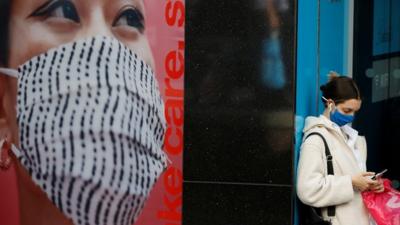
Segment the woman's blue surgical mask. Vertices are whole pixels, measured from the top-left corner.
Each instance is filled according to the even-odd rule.
[[[347,124],[352,122],[354,119],[354,115],[346,115],[339,112],[336,107],[336,109],[332,112],[330,113],[330,117],[331,121],[335,123],[339,126],[341,127]]]
[[[330,110],[330,120],[335,123],[339,126],[341,127],[347,124],[352,122],[354,119],[354,115],[346,115],[340,112],[339,111],[337,108],[336,106],[334,110]],[[324,97],[322,96],[323,99],[327,102],[329,101]]]

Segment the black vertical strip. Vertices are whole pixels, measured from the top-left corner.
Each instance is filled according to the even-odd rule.
[[[41,164],[42,166],[41,159],[41,155],[40,153],[41,149],[39,146],[39,141],[37,136],[35,135],[39,134],[39,131],[38,126],[39,128],[40,115],[44,115],[40,113],[37,113],[36,121],[35,122],[34,135],[32,135],[34,138],[34,145],[36,156],[37,167],[35,172],[36,174],[36,178],[37,180],[41,180]],[[33,122],[34,121],[30,122],[33,123]],[[40,105],[39,108],[41,107]]]
[[[150,122],[150,118],[152,118],[151,111],[151,107],[147,101],[145,103],[145,107],[147,112],[146,123],[147,128],[148,126],[148,131],[146,139],[146,148],[147,146],[150,150],[152,146],[152,142],[151,141],[153,128],[151,126]]]
[[[73,176],[70,183],[69,183],[67,195],[67,202],[66,200],[67,206],[67,213],[70,215],[72,215],[72,208],[71,210],[72,204],[71,204],[73,188],[75,184],[76,180],[75,176],[74,178]],[[73,200],[74,202],[76,201],[74,200]]]
[[[132,153],[134,150],[134,146],[131,139],[128,137],[126,137],[126,140],[128,144],[129,154],[129,160],[126,162],[129,163],[129,179],[128,177],[129,184],[131,184],[133,183],[133,179],[134,167],[133,169],[134,160],[133,158],[134,154]],[[132,185],[130,185],[127,190],[127,194],[128,192],[131,196],[134,193],[135,193],[136,186]],[[122,215],[123,218],[127,218],[126,214],[128,210],[128,206],[129,202],[128,200],[124,206],[124,211]],[[129,197],[131,198],[133,197]]]
[[[60,150],[62,152],[54,152],[54,154],[59,155],[61,154],[62,157],[60,166],[55,160],[53,163],[53,170],[55,170],[55,165],[63,167],[61,169],[62,173],[58,179],[58,187],[56,183],[52,185],[54,192],[57,192],[57,196],[54,195],[53,200],[54,198],[54,203],[58,205],[61,211],[63,211],[62,202],[62,195],[61,191],[63,187],[64,177],[65,173],[64,168],[65,170],[66,152],[68,147],[66,142],[65,140],[61,140],[61,146],[56,150]],[[68,122],[64,123],[64,116],[66,112],[69,102],[71,96],[68,94],[66,97],[62,111],[62,113],[60,116],[59,125],[58,130],[59,128],[59,135],[62,136],[62,130],[67,128],[71,129],[71,124],[68,124],[70,126],[67,126]],[[69,133],[70,139],[73,139],[73,135],[71,130],[69,130]],[[73,110],[71,117],[73,118],[73,116],[75,112]],[[73,119],[69,118],[71,119],[68,120],[72,123]],[[62,63],[61,60],[60,63]]]
[[[141,203],[140,205],[141,200],[141,196],[135,195],[133,199],[131,201],[130,207],[131,209],[129,213],[127,218],[129,219],[132,224],[133,222],[138,215],[141,208]]]
[[[65,99],[64,105],[62,110],[62,114],[65,115],[69,102],[70,98],[70,95],[69,94],[65,96],[66,100]],[[64,118],[63,116],[60,116],[59,127],[60,131],[59,129],[60,133],[63,128],[64,122],[63,124]]]
[[[24,91],[23,95],[24,94],[23,100],[22,103],[23,101],[23,106],[26,107],[27,105],[27,98],[29,83],[28,85],[28,81],[30,78],[31,73],[30,75],[31,67],[31,62],[30,62],[28,67],[27,68],[28,71],[27,74],[26,78],[24,82],[25,84]]]
[[[121,173],[119,179],[120,182],[119,182],[118,186],[120,186],[120,184],[124,179],[124,175],[125,157],[125,151],[128,150],[126,145],[125,147],[124,145],[123,138],[122,134],[119,134],[120,145],[121,151],[121,167],[122,165]],[[124,112],[122,113],[122,117],[120,121],[120,126],[124,135],[126,132],[125,121],[125,117],[127,113],[127,108],[126,108],[128,96],[124,96],[126,100],[124,106],[120,106],[123,107],[124,107]],[[118,98],[119,100],[119,96],[117,96]]]
[[[146,155],[145,159],[147,172],[146,178],[147,178],[146,186],[147,190],[150,190],[151,184],[150,186],[151,180],[150,181],[151,173],[150,166],[151,161],[150,163],[151,156],[150,155],[151,152],[146,152],[145,155]],[[149,193],[146,193],[146,197],[148,194]]]
[[[79,57],[78,61],[78,65],[76,65],[76,71],[73,72],[77,74],[74,78],[74,81],[78,83],[78,88],[76,92],[75,101],[75,102],[77,106],[80,110],[78,113],[79,121],[80,129],[79,134],[77,133],[76,135],[79,135],[80,141],[80,148],[77,148],[82,152],[86,151],[85,137],[84,124],[85,118],[87,114],[87,111],[85,107],[84,103],[81,98],[82,94],[81,73],[84,69],[82,65],[83,57],[87,48],[86,45],[86,41],[80,45],[78,50],[76,50],[77,54]],[[74,51],[75,53],[75,47],[74,49],[73,47]]]
[[[141,92],[137,92],[140,93],[141,93],[142,97],[144,95],[146,95],[145,83],[144,79],[146,78],[143,77],[144,71],[144,64],[142,60],[138,60],[139,63],[140,61],[140,81],[139,83],[141,88]]]
[[[120,97],[119,99],[120,91],[118,87],[118,91],[117,93],[115,102],[112,110],[113,112],[112,116],[111,114],[110,117],[110,126],[112,127],[114,123],[114,116],[117,110],[117,108],[119,104],[119,101]]]
[[[91,65],[90,64],[89,62],[91,61],[93,51],[93,47],[95,43],[95,40],[97,39],[92,39],[91,44],[89,48],[89,52],[87,56],[86,63],[87,61],[87,65]]]
[[[26,159],[26,160],[20,162],[28,163],[26,164],[31,164],[31,160],[30,156],[25,149],[27,149],[28,145],[28,140],[26,137],[29,132],[28,127],[28,121],[26,120],[28,115],[28,110],[29,108],[30,107],[26,106],[26,97],[28,85],[28,79],[29,74],[28,69],[29,71],[29,66],[26,65],[28,64],[24,64],[22,69],[23,73],[21,77],[19,78],[20,86],[19,91],[18,98],[20,102],[18,110],[20,112],[22,112],[20,117],[20,125],[19,123],[20,129],[20,139],[22,150]],[[21,158],[24,159],[24,157]]]
[[[116,146],[116,140],[114,132],[110,132],[110,136],[112,145],[113,155],[113,169],[111,177],[110,186],[112,187],[114,184],[116,176],[116,168],[118,165],[118,160],[117,162],[118,157],[117,152],[121,150]],[[115,225],[119,213],[119,209],[117,209],[117,211],[115,215],[113,221]],[[115,196],[118,196],[117,188],[114,192]]]
[[[61,150],[62,158],[62,162],[61,175],[59,184],[58,188],[58,200],[61,207],[60,208],[61,211],[64,211],[62,201],[63,201],[62,196],[63,198],[62,194],[63,186],[65,182],[66,171],[67,171],[66,165],[67,159],[66,160],[67,153],[71,152],[71,156],[75,154],[71,151],[74,151],[74,146],[72,146],[74,143],[74,135],[72,131],[73,124],[72,124],[74,120],[74,116],[76,112],[74,109],[71,115],[70,121],[69,138],[70,141],[68,142],[69,146],[68,146],[66,141],[63,139],[61,142],[61,146],[62,146]],[[74,157],[70,159],[70,165],[74,160],[75,162]],[[69,151],[67,150],[69,147]]]
[[[123,168],[124,168],[124,160],[126,160],[126,162],[130,167],[128,178],[129,179],[123,179],[123,176],[124,170],[122,172],[120,176],[120,182],[122,181],[123,180],[128,181],[129,184],[133,183],[132,182],[132,164],[130,163],[132,160],[132,156],[130,152],[129,155],[130,156],[124,156],[124,151],[122,151],[121,154],[121,160],[123,163],[122,169]],[[122,150],[124,148],[129,151],[132,151],[129,141],[129,137],[123,137],[120,139],[124,138],[125,139],[125,143],[129,146],[123,146],[122,144],[123,142],[121,141],[121,146]],[[124,199],[129,198],[130,191],[131,185],[128,185],[125,193],[122,198]],[[124,210],[121,215],[120,218],[122,219],[126,218],[127,204],[126,202],[124,205]],[[117,208],[122,210],[122,205],[119,205]],[[119,224],[124,224],[122,220]],[[124,119],[122,122],[122,127],[124,123]],[[118,186],[120,187],[120,183],[119,184]],[[121,204],[123,203],[121,202],[120,202]]]
[[[145,73],[144,75],[146,79],[146,86],[147,94],[148,94],[150,99],[155,99],[153,98],[152,85],[153,87],[152,82],[152,75],[154,74],[151,74],[149,66],[146,63],[145,68]],[[155,101],[154,103],[156,103]]]
[[[130,219],[127,217],[128,211],[128,206],[132,197],[128,195],[130,194],[129,193],[128,190],[124,196],[125,202],[124,200],[123,209],[122,211],[122,204],[119,206],[117,207],[121,208],[122,213],[120,217],[120,221],[119,224],[129,224],[126,222]],[[131,208],[130,210],[132,210]]]
[[[75,53],[76,45],[78,43],[74,42],[76,43],[73,43],[72,47],[72,51],[69,53],[71,53],[68,61],[68,67],[70,67],[72,62],[73,57]]]
[[[117,204],[117,209],[114,216],[114,224],[124,224],[120,222],[122,221],[121,220],[125,219],[124,218],[121,213],[122,209],[122,205],[125,200],[126,202],[126,198],[129,196],[125,193],[120,199],[119,197],[119,200]]]
[[[91,184],[90,181],[86,180],[83,183],[83,184],[79,190],[78,190],[79,192],[76,203],[77,203],[76,212],[76,214],[78,218],[78,223],[81,224],[83,223],[82,219],[81,219],[83,215],[82,216],[83,211],[80,209],[82,209],[83,199],[83,194],[89,186]]]
[[[109,224],[108,220],[110,219],[109,214],[111,206],[111,202],[113,201],[112,193],[106,192],[104,196],[104,202],[108,203],[107,204],[106,209],[105,207],[105,211],[103,215],[104,224]],[[105,168],[106,160],[107,159],[103,158],[103,168]],[[107,197],[111,198],[108,201],[107,199],[106,201]]]
[[[129,66],[130,67],[126,68],[127,63],[126,62],[127,55],[126,54],[126,48],[124,51],[124,57],[123,61],[124,67],[123,73],[124,77],[124,81],[126,82],[126,77],[128,76],[129,80],[130,80],[131,75],[130,70],[131,63],[129,61]],[[131,128],[133,113],[134,105],[135,104],[131,103],[129,109],[130,109],[128,123],[128,133],[131,134]],[[128,93],[128,85],[131,83],[129,82],[129,84],[127,82],[125,88],[126,89],[126,93]],[[128,74],[126,74],[126,72],[128,69]],[[131,98],[131,102],[133,101]]]
[[[154,104],[157,104],[156,94],[154,89],[155,89],[154,79],[156,78],[153,79],[154,73],[153,75],[152,70],[146,69],[146,76],[148,77],[150,86],[149,88],[150,92],[151,99],[152,99]],[[148,66],[147,67],[148,69]]]
[[[89,208],[91,204],[93,196],[95,193],[100,187],[102,180],[101,180],[89,191],[89,195],[87,199],[86,198],[85,211],[86,215],[85,216],[85,220],[88,225],[90,221],[88,217],[87,216],[89,213]],[[109,62],[109,58],[107,56],[106,61],[106,66],[105,68],[107,73],[108,68],[107,63]],[[107,86],[111,91],[111,88],[108,82],[108,77],[106,77],[107,82]],[[97,68],[98,73],[97,76],[100,76],[100,67]],[[108,54],[110,55],[111,53],[112,45],[111,47],[110,45]],[[104,116],[102,118],[102,127],[104,127]],[[99,63],[102,61],[98,60],[98,66],[102,64]],[[108,108],[108,104],[109,98],[107,101],[106,108]],[[98,208],[95,210],[100,210],[101,208],[102,207]],[[105,43],[103,40],[103,43],[102,47],[103,47]],[[103,115],[107,115],[104,111],[104,113]],[[101,55],[98,56],[101,57]],[[96,167],[96,165],[93,166]]]
[[[122,44],[120,43],[118,43],[118,47],[117,56],[115,67],[116,73],[115,75],[118,79],[120,76],[120,69],[121,65],[120,62],[121,50]]]
[[[138,132],[138,139],[139,143],[141,143],[143,139],[142,140],[143,132],[140,132],[143,130],[144,116],[144,105],[145,103],[143,98],[139,98],[138,100],[140,103],[140,113],[138,113],[140,119],[139,124],[139,128],[140,128]]]
[[[57,97],[57,102],[55,106],[54,114],[50,117],[52,117],[51,126],[51,140],[54,140],[56,131],[55,125],[56,127],[56,118],[60,109],[61,105],[61,101],[63,97],[61,94],[58,94]]]
[[[121,152],[120,150],[120,167],[121,165],[120,171],[120,175],[118,180],[117,187],[119,189],[121,188],[121,184],[124,180],[125,181],[124,173],[125,161],[126,160],[125,157],[126,157],[124,153],[127,148],[128,147],[124,145],[123,137],[124,138],[120,133],[118,137],[119,139]],[[118,208],[117,206],[118,211],[116,215],[116,217],[119,217],[119,220],[123,219],[123,215],[122,217],[118,215],[121,213],[122,208],[121,208],[123,201],[124,200],[125,200],[129,193],[129,187],[128,185],[127,190],[118,204]],[[125,112],[122,114],[122,118],[120,122],[120,126],[125,134],[126,127],[124,125],[125,121],[125,117],[126,113]],[[126,104],[127,106],[127,101],[126,101],[124,109],[127,111]],[[123,96],[127,99],[125,100],[128,100],[128,96]],[[116,96],[119,97],[120,91],[119,94]],[[120,221],[118,224],[122,224]]]
[[[90,221],[89,220],[88,213],[89,207],[92,200],[92,198],[95,193],[95,189],[97,189],[101,183],[97,183],[90,191],[88,186],[85,187],[88,191],[88,198],[85,198],[85,201],[81,202],[83,207],[84,204],[84,208],[81,212],[85,212],[84,218],[83,218],[87,225]],[[89,48],[89,53],[87,58],[86,69],[89,69],[91,58],[93,51],[93,45],[95,44],[98,39],[93,39]],[[82,150],[82,158],[81,171],[83,171],[85,167],[86,156]],[[102,41],[101,51],[98,57],[97,65],[99,65],[100,61],[101,61],[102,50],[104,47],[104,41]],[[97,88],[101,86],[100,82],[99,67],[97,67],[97,78],[98,84]],[[100,94],[101,93],[97,92],[97,96],[95,98],[96,103],[99,103],[98,98],[97,98]],[[90,91],[94,89],[89,89],[89,90],[88,94],[90,98]],[[86,70],[86,76],[89,76],[89,74]],[[81,144],[85,145],[84,144],[83,141]],[[82,198],[81,195],[78,197]],[[93,116],[93,112],[91,116]],[[91,106],[94,107],[96,106]],[[93,174],[93,169],[92,172]]]
[[[51,199],[54,204],[56,204],[57,203],[55,195],[55,190],[57,178],[56,173],[56,161],[55,154],[56,150],[53,146],[53,150],[52,148],[54,154],[52,158],[53,160],[51,176],[51,184],[50,188],[51,192]]]
[[[56,201],[60,211],[63,212],[64,212],[62,194],[62,190],[64,185],[65,177],[64,179],[65,170],[64,172],[65,166],[65,157],[64,157],[66,149],[66,142],[64,139],[61,144],[62,146],[62,156],[63,154],[62,167],[61,172],[62,172],[61,176],[58,177],[58,184],[57,197]]]
[[[48,161],[49,167],[50,169],[50,163],[52,166],[51,168],[52,169],[47,172],[51,177],[50,190],[51,198],[54,204],[58,204],[55,200],[55,195],[56,181],[57,177],[55,173],[56,169],[56,160],[55,156],[56,154],[56,150],[54,146],[52,149],[52,154],[50,154],[49,155]],[[46,75],[48,78],[48,86],[49,96],[52,96],[52,88],[53,82],[52,84],[53,78],[53,70],[56,65],[57,64],[55,64],[58,53],[57,51],[54,51],[52,56],[51,63],[48,68],[48,72]],[[57,115],[53,116],[51,135],[52,137],[52,142],[54,139],[54,135],[55,131],[54,127],[55,119],[58,117],[56,116]],[[50,159],[52,160],[52,165],[50,162]],[[50,156],[50,155],[53,156],[50,158]],[[57,111],[57,107],[56,105],[56,109]],[[59,96],[58,96],[58,97],[62,98]]]
[[[132,58],[132,55],[130,54],[128,55],[129,61],[129,69],[130,81],[134,83],[132,84],[135,88],[136,94],[140,92],[139,91],[138,84],[139,80],[137,72],[137,60]],[[129,53],[131,53],[130,51]]]
[[[90,190],[86,199],[86,202],[84,210],[85,210],[85,214],[84,218],[86,222],[87,225],[91,225],[89,217],[90,213],[89,211],[91,207],[91,204],[93,196],[98,189],[99,189],[101,185],[101,181],[100,181]]]
[[[122,74],[124,87],[126,95],[128,96],[128,85],[126,77],[126,51],[124,51],[123,61],[122,65],[120,61],[121,49],[121,44],[119,44],[118,55],[117,60],[117,64],[116,69],[117,67],[117,72],[120,73],[119,67],[120,68],[122,68]]]
[[[133,167],[134,161],[133,156],[134,158],[134,153],[135,149],[134,145],[132,143],[131,135],[130,135],[126,137],[126,141],[128,145],[129,146],[126,146],[128,150],[128,160],[126,161],[129,165],[129,175],[128,180],[129,184],[133,183],[132,178],[133,180],[133,172],[135,171]],[[128,97],[127,95],[126,110],[130,110],[128,120],[127,122],[128,126],[128,134],[132,133],[131,132],[131,128],[130,124],[134,123],[132,116],[133,111],[134,107],[133,103],[133,99]],[[124,212],[123,210],[122,218],[126,218],[126,215],[128,208],[129,201],[127,201],[124,206]],[[135,192],[135,190],[131,190],[137,186],[133,185],[130,185],[127,190],[127,193],[131,194]]]
[[[62,130],[61,128],[63,123],[62,120],[63,120],[63,116],[59,116],[59,111],[59,107],[61,107],[61,101],[66,98],[59,92],[59,88],[56,87],[55,94],[57,94],[57,103],[55,112],[52,123],[52,132],[51,136],[53,141],[55,139],[56,131],[57,130],[59,135],[61,136]],[[54,52],[54,57],[53,55],[52,63],[50,67],[48,76],[50,77],[49,82],[51,87],[54,79],[53,69],[54,71],[55,69],[56,82],[57,84],[57,79],[59,79],[59,73],[61,61],[57,64],[55,63],[57,58],[58,52]],[[58,129],[55,126],[57,117],[61,117],[60,118]],[[69,104],[66,101],[65,105]],[[54,70],[53,68],[54,66],[55,68]],[[65,112],[62,113],[65,114]]]
[[[97,70],[97,74],[98,88],[100,89],[102,85],[101,84],[101,78],[100,74],[101,62],[104,49],[105,43],[106,42],[102,41],[101,46],[97,60],[96,65]]]
[[[141,161],[140,159],[141,164],[141,166],[140,164],[141,170],[139,172],[141,173],[140,186],[142,187],[141,194],[142,196],[146,196],[145,195],[144,187],[145,187],[144,183],[145,179],[145,175],[144,171],[145,165],[144,166],[145,159],[144,150],[143,152],[142,146],[139,146],[140,151],[141,155]]]
[[[109,79],[109,69],[108,65],[110,60],[109,57],[111,55],[112,49],[113,46],[111,44],[109,47],[107,56],[105,60],[106,60],[105,65],[105,73],[106,83],[108,90],[108,94],[111,95],[111,87]]]
[[[97,94],[96,98],[100,96],[101,95],[99,91],[100,87],[101,67],[102,53],[105,45],[105,41],[103,40],[97,60],[97,79],[98,83]],[[89,191],[89,198],[87,198],[85,206],[85,211],[87,215],[89,213],[89,209],[92,201],[93,196],[95,193],[98,188],[99,190],[102,180],[100,180],[98,184]],[[101,131],[102,129],[101,136],[102,136],[101,140],[102,150],[105,151],[107,150],[105,146],[104,139],[104,123],[105,117],[109,103],[109,99],[108,99],[104,109],[103,110],[103,115],[101,119]],[[103,159],[102,170],[101,174],[104,174],[105,164],[105,159]],[[98,205],[96,209],[96,211],[100,211],[102,207],[102,205]],[[87,224],[90,222],[88,217],[85,217],[86,222]],[[97,214],[95,220],[99,221],[100,218]],[[107,194],[103,194],[102,198],[105,199],[105,198]],[[91,126],[93,122],[93,120],[92,122],[93,117],[91,117]],[[94,172],[95,168],[93,168],[92,173]],[[106,69],[108,69],[108,67],[106,64]],[[108,76],[107,79],[106,77],[108,85]],[[98,100],[97,103],[99,103]],[[97,160],[97,158],[94,159]],[[111,50],[111,45],[110,48]]]
[[[129,201],[126,202],[125,212],[124,219],[125,217],[124,224],[133,224],[134,216],[134,215],[136,211],[137,206],[135,206],[135,199],[138,197],[136,196],[131,196],[129,200]]]
[[[60,80],[59,82],[60,76],[60,69],[63,62],[62,62],[64,58],[65,51],[65,47],[63,47],[59,58],[59,61],[56,68],[57,68],[56,73],[56,90],[59,91],[60,89]],[[70,76],[68,75],[70,74],[66,74],[66,77]],[[51,74],[50,74],[51,76],[53,75]],[[65,72],[64,70],[63,72]]]
[[[143,69],[144,65],[143,61],[140,61],[140,75],[139,73],[140,77],[140,82],[141,86],[142,86],[144,82],[143,81]]]
[[[53,82],[52,84],[53,76],[53,68],[56,64],[55,65],[56,58],[58,54],[58,53],[56,50],[53,55],[53,56],[50,66],[48,75],[49,79],[48,78],[49,84],[49,88],[50,96],[52,96],[52,88]],[[59,86],[56,86],[56,91],[58,91],[59,90]],[[59,64],[58,65],[59,67]]]
[[[31,133],[30,130],[30,122],[32,121],[32,117],[35,105],[32,105],[30,108],[28,119],[27,118],[26,131],[27,131],[25,135],[26,143],[25,141],[26,147],[23,149],[30,149],[29,146],[30,146],[29,142],[30,144],[29,138]],[[29,159],[31,162],[32,164],[32,158],[29,158]],[[26,154],[29,155],[31,154]]]
[[[50,136],[48,135],[50,131],[45,128],[48,126],[46,126],[49,121],[47,118],[50,113],[50,110],[54,108],[52,107],[51,106],[51,96],[49,96],[45,87],[44,86],[43,81],[45,77],[44,74],[45,67],[47,60],[48,55],[46,52],[39,71],[39,84],[40,100],[41,104],[46,103],[47,107],[45,108],[44,119],[42,120],[41,139],[41,144],[43,149],[45,153],[43,157],[44,157],[46,167],[44,176],[47,176],[42,179],[46,180],[47,177],[50,170],[50,160],[49,147],[46,142],[45,137],[46,137]]]
[[[36,74],[38,74],[39,67],[41,59],[40,55],[35,61],[34,65],[33,72],[29,78],[31,82],[32,91],[30,95],[31,101],[29,105],[32,105],[39,106],[38,109],[42,109],[41,103],[37,101],[39,101],[37,97],[38,96],[40,96],[40,92],[38,95],[36,92],[37,85],[36,84]],[[33,169],[35,170],[36,179],[39,180],[41,179],[41,160],[39,150],[39,141],[37,135],[33,135],[30,137],[34,137],[33,146],[34,144],[36,159],[36,163],[31,164],[37,166]],[[32,125],[34,124],[34,130],[33,134],[38,134],[39,132],[39,127],[40,117],[41,113],[40,113],[32,107],[32,108],[28,122]]]
[[[101,210],[103,206],[104,201],[105,198],[104,198],[107,194],[108,191],[106,189],[104,194],[103,194],[101,198],[103,201],[100,201],[98,205],[96,206],[95,215],[95,221],[94,221],[96,225],[99,224],[100,224],[100,220]],[[101,224],[108,224],[106,223],[105,222],[105,221]]]
[[[137,144],[135,141],[135,152],[134,150],[135,156],[135,163],[136,167],[135,174],[135,187],[139,187],[139,180],[140,170],[139,157],[139,153]],[[136,188],[136,193],[138,193],[137,189]]]

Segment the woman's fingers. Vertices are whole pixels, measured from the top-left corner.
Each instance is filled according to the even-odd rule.
[[[384,186],[383,185],[374,190],[375,193],[382,193],[384,190]]]
[[[362,176],[373,176],[376,174],[373,172],[364,172],[363,171]]]
[[[370,178],[367,178],[365,179],[367,184],[371,187],[372,186],[376,186],[380,184],[378,181],[369,179]]]

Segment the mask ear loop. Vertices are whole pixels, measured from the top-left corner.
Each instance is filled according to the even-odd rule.
[[[328,104],[328,108],[331,113],[332,109],[332,104],[331,103],[327,103],[329,102],[328,99],[323,96],[320,97]]]
[[[16,158],[20,159],[22,156],[21,152],[13,143],[11,146],[11,150],[15,156]]]
[[[0,68],[0,73],[2,73],[11,77],[18,78],[19,74],[17,70],[13,69],[5,68]]]

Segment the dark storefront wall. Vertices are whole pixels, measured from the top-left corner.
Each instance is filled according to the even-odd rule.
[[[399,166],[400,154],[400,150],[398,142],[400,135],[400,0],[360,0],[355,1],[354,60],[354,78],[359,85],[363,96],[363,105],[355,120],[355,126],[360,132],[366,136],[368,145],[368,169],[377,172],[385,168],[389,169],[385,176],[395,181],[395,185],[399,188],[400,172]]]
[[[222,0],[216,1],[195,0],[186,2],[186,67],[185,88],[184,163],[183,224],[188,225],[212,224],[223,225],[292,224],[292,218],[294,114],[295,46],[295,2],[287,0]]]

